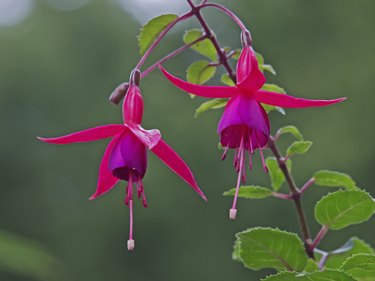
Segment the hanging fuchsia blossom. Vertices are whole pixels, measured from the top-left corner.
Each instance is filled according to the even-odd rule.
[[[142,197],[142,204],[147,208],[147,203],[142,180],[145,174],[147,166],[147,150],[151,150],[160,159],[172,170],[190,185],[203,199],[207,201],[206,197],[198,186],[194,177],[190,169],[177,153],[165,142],[161,139],[161,135],[159,131],[155,129],[151,130],[146,130],[141,127],[143,112],[143,99],[137,83],[131,83],[127,91],[123,104],[123,114],[124,124],[113,124],[96,127],[60,137],[54,138],[38,138],[42,141],[55,144],[66,144],[92,141],[113,137],[106,149],[100,165],[96,192],[89,198],[92,200],[112,189],[119,180],[124,180],[128,182],[126,192],[125,202],[128,206],[130,211],[130,223],[129,238],[127,246],[129,250],[133,250],[135,243],[133,237],[133,185],[135,185],[138,198]],[[139,74],[139,72],[133,72],[131,80],[134,80],[134,73]]]
[[[264,169],[268,172],[264,159],[262,150],[266,147],[270,133],[270,126],[267,114],[261,103],[288,108],[299,108],[325,106],[343,101],[345,98],[330,100],[309,100],[263,90],[261,89],[266,80],[258,65],[254,51],[250,45],[246,45],[243,49],[239,58],[236,71],[237,82],[235,86],[207,86],[192,84],[171,75],[164,69],[160,67],[165,76],[176,86],[185,91],[202,97],[211,98],[229,98],[218,126],[218,133],[220,136],[220,141],[225,150],[222,158],[224,161],[228,148],[235,149],[234,160],[234,166],[238,174],[235,197],[230,212],[230,218],[235,219],[237,211],[236,205],[240,184],[246,180],[246,152],[248,153],[250,170],[252,167],[252,155],[256,149],[259,149]]]

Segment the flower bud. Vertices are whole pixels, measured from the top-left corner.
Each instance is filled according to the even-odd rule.
[[[247,31],[242,31],[241,34],[241,41],[244,48],[247,47],[251,46],[252,44],[252,38],[249,30],[245,30]]]
[[[109,98],[109,99],[112,103],[116,105],[120,103],[120,102],[124,97],[129,87],[129,83],[126,82],[119,85],[112,93]]]

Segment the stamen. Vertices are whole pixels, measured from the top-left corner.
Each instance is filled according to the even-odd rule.
[[[244,138],[242,135],[241,139],[238,156],[239,160],[238,167],[238,177],[237,181],[236,190],[232,206],[229,213],[229,217],[231,220],[235,220],[237,212],[236,205],[238,197],[239,188],[241,184],[242,173],[244,169]]]
[[[259,151],[261,156],[262,164],[263,167],[265,172],[268,173],[268,168],[265,163],[263,152],[261,147],[259,147]]]
[[[249,159],[249,167],[251,171],[253,169],[252,156],[251,152],[248,153]]]
[[[249,145],[251,154],[254,154],[253,143],[252,145],[251,134],[251,130],[249,130]]]
[[[233,165],[236,170],[237,170],[237,168],[239,160],[238,153],[239,155],[239,150],[240,149],[236,148],[234,154],[234,158]]]
[[[229,142],[225,149],[221,159],[222,161],[226,159],[227,152],[229,147]]]
[[[128,182],[128,195],[127,197],[129,201],[129,213],[130,219],[129,224],[130,222],[129,233],[129,238],[127,242],[127,247],[129,251],[131,251],[133,250],[135,246],[135,242],[133,238],[133,206],[132,187],[133,183],[132,180],[132,176],[130,175]]]

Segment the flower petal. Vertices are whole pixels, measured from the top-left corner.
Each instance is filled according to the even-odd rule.
[[[179,88],[189,93],[199,96],[209,98],[229,98],[238,93],[240,93],[236,87],[224,86],[204,86],[190,83],[176,77],[167,72],[163,67],[159,66],[160,69],[169,81]]]
[[[278,106],[286,108],[297,108],[316,107],[325,106],[337,103],[346,100],[346,97],[342,98],[330,100],[313,100],[298,98],[291,96],[287,95],[263,90],[258,90],[255,95],[256,100],[259,102],[275,106]]]
[[[160,141],[161,137],[160,131],[156,129],[148,130],[146,130],[139,125],[126,125],[137,138],[150,150]]]
[[[38,137],[38,139],[44,142],[56,144],[66,144],[84,142],[94,141],[114,136],[120,133],[125,129],[124,125],[114,124],[100,126],[84,130],[67,135],[59,137],[53,138],[46,138]]]
[[[108,166],[109,162],[109,158],[114,147],[118,141],[120,139],[121,135],[117,135],[119,136],[114,137],[109,144],[106,149],[100,165],[98,179],[96,192],[88,199],[93,200],[98,197],[112,189],[114,186],[119,180],[118,178],[114,177],[111,170],[109,170]]]
[[[237,76],[237,83],[238,87],[247,89],[251,91],[255,91],[260,89],[266,81],[264,74],[260,71],[254,50],[250,47],[247,47],[242,50],[238,61],[236,70]]]
[[[155,147],[150,150],[172,170],[190,185],[206,202],[207,198],[198,186],[192,172],[186,163],[182,159],[165,141],[161,139]]]

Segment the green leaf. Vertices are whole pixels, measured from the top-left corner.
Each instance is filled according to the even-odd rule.
[[[322,186],[337,187],[343,187],[349,190],[354,190],[358,189],[355,182],[354,181],[350,176],[346,174],[333,171],[324,170],[320,170],[322,171],[319,171],[314,174],[315,184]]]
[[[275,84],[271,84],[267,83],[263,85],[262,89],[268,91],[270,91],[282,94],[286,94],[286,91],[282,88],[279,86]],[[267,113],[271,111],[276,110],[282,114],[285,115],[285,111],[283,108],[275,106],[268,105],[266,104],[262,104]]]
[[[277,229],[267,228],[253,228],[237,234],[236,235],[239,242],[239,256],[244,265],[249,268],[255,270],[266,268],[273,268],[279,270],[285,270],[283,269],[302,271],[305,267],[307,262],[307,258],[304,252],[303,244],[296,234],[291,233]]]
[[[278,191],[281,187],[285,180],[285,179],[284,175],[280,169],[277,161],[276,158],[272,157],[268,157],[266,160],[266,164],[268,169],[270,178],[271,178],[271,182],[272,188],[276,191]],[[292,162],[289,158],[286,163],[289,171],[291,171],[292,167]]]
[[[248,199],[260,199],[272,196],[272,191],[269,189],[264,187],[256,186],[241,186],[238,193],[238,197]],[[234,188],[230,190],[223,193],[224,196],[234,196],[235,194],[236,189]]]
[[[231,79],[227,73],[226,73],[222,75],[220,80],[221,80],[222,83],[229,86],[234,86],[235,84],[232,79]]]
[[[195,51],[209,58],[210,60],[215,61],[217,60],[217,53],[215,48],[211,41],[209,39],[205,39],[205,40],[199,42],[193,45],[191,48]],[[201,30],[197,29],[193,29],[186,31],[183,37],[183,42],[187,45],[193,42],[203,36],[203,34]]]
[[[240,249],[240,247],[239,240],[236,240],[233,246],[232,259],[236,261],[241,261],[239,253]]]
[[[215,74],[216,70],[216,67],[210,66],[210,62],[206,60],[201,60],[193,63],[188,67],[187,72],[187,78],[188,82],[195,84],[203,84],[210,80]]]
[[[282,94],[286,94],[286,90],[281,87],[275,84],[265,83],[262,88],[262,90],[270,91]]]
[[[355,254],[375,254],[375,252],[373,248],[365,242],[362,240],[356,237],[352,237],[343,245],[337,249],[333,251],[329,252],[329,256],[325,264],[326,269],[327,268],[336,269],[342,266],[342,265],[347,258]],[[349,245],[351,247],[348,249]],[[318,254],[317,257],[319,257]]]
[[[138,39],[138,43],[140,50],[140,54],[143,55],[150,46],[155,40],[158,36],[169,24],[175,20],[178,16],[174,14],[164,14],[166,15],[161,15],[152,19],[149,21],[141,28],[140,33],[137,38]]]
[[[369,194],[362,190],[354,191],[345,191],[341,190],[324,196],[316,205],[315,208],[315,216],[317,221],[321,224],[331,229],[336,230],[344,228],[349,225],[354,224],[358,224],[368,220],[373,214],[375,210],[375,203],[373,199]]]
[[[230,57],[233,58],[231,59],[238,60],[240,56],[242,50],[241,49],[238,49],[234,50],[234,54]],[[259,64],[259,61],[258,62]]]
[[[257,61],[259,65],[263,65],[265,61],[264,62],[264,58],[263,55],[259,54],[261,53],[255,52]]]
[[[303,141],[303,136],[300,132],[297,127],[291,125],[280,128],[277,132],[276,135],[280,136],[287,133],[291,134],[299,141]]]
[[[41,245],[31,240],[0,230],[0,267],[3,271],[31,278],[35,278],[37,280],[47,281],[56,280],[67,280],[63,278],[64,273],[61,265],[59,261]]]
[[[312,272],[319,271],[319,267],[316,261],[310,258],[311,259],[308,259],[307,263],[303,271],[306,272]]]
[[[295,154],[305,154],[310,148],[312,144],[312,142],[310,141],[295,141],[288,147],[287,151],[287,155],[290,156],[294,155]]]
[[[259,65],[259,69],[264,72],[265,72],[265,71],[270,73],[274,75],[276,75],[276,72],[272,66],[268,64],[261,64],[263,65]]]
[[[340,269],[358,281],[374,281],[375,279],[375,255],[363,254],[357,254],[347,259]]]
[[[201,114],[209,110],[214,109],[219,109],[225,107],[228,101],[227,99],[218,98],[216,99],[212,99],[208,101],[203,103],[196,109],[195,114],[195,118],[199,117]]]
[[[269,276],[266,278],[261,280],[264,281],[291,281],[295,280],[302,281],[355,281],[354,279],[343,272],[331,270],[327,270],[323,271],[319,271],[310,273],[283,272],[279,273],[275,275]]]

